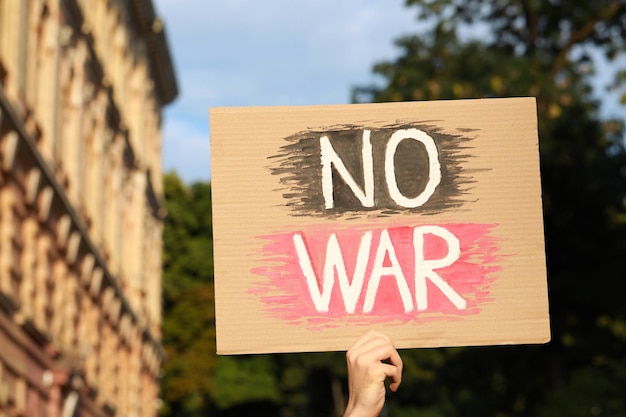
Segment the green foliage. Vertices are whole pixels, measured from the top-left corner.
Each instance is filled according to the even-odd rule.
[[[255,356],[244,358],[226,356],[220,357],[219,366],[215,375],[216,394],[215,399],[218,408],[225,409],[244,403],[262,401],[278,402],[280,398],[276,376],[276,371],[273,367],[274,363],[265,356]]]
[[[216,368],[213,285],[212,236],[210,185],[199,183],[189,187],[185,186],[175,174],[167,174],[165,178],[165,206],[168,212],[163,237],[163,342],[166,353],[165,372],[161,387],[164,404],[161,415],[191,416],[200,414],[210,408],[215,389],[212,376]]]
[[[338,414],[343,411],[345,376],[345,359],[342,353],[295,355],[216,356],[215,340],[211,206],[211,188],[209,183],[195,183],[189,186],[183,184],[174,173],[165,176],[165,205],[168,212],[164,227],[163,282],[163,342],[167,357],[164,363],[164,376],[161,384],[162,416],[197,416],[209,414],[223,416],[298,416]]]
[[[403,356],[406,363],[404,384],[389,406],[396,416],[490,415],[507,416],[610,416],[626,414],[626,400],[623,394],[626,374],[624,325],[626,316],[626,290],[624,253],[626,248],[626,161],[623,120],[599,120],[598,104],[590,84],[597,71],[591,51],[611,59],[625,52],[626,6],[622,1],[552,1],[408,0],[407,4],[416,8],[418,17],[432,26],[427,32],[401,38],[397,43],[402,52],[397,61],[378,63],[373,70],[385,80],[384,88],[362,87],[353,90],[354,101],[389,101],[518,96],[537,96],[546,239],[553,341],[547,346],[487,347],[437,351],[438,362],[426,360],[434,355],[432,351],[407,351]],[[623,89],[626,81],[620,72],[612,88]],[[416,379],[420,375],[430,375],[432,379]]]

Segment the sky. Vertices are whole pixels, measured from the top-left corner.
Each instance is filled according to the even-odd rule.
[[[371,71],[375,63],[396,58],[400,53],[393,42],[403,35],[418,33],[420,28],[415,10],[404,6],[403,0],[153,0],[157,15],[163,20],[180,92],[176,100],[165,108],[163,128],[163,168],[165,172],[174,171],[187,183],[211,180],[209,107],[291,105],[344,104],[351,102],[351,88],[382,82]],[[617,106],[617,95],[607,100],[603,88],[608,77],[596,78],[596,90],[608,104],[602,109],[605,116],[618,116],[624,109]],[[615,66],[626,67],[626,57],[622,57]]]
[[[187,183],[210,180],[210,130],[209,107],[285,105],[343,104],[351,102],[351,87],[380,82],[371,71],[375,63],[397,57],[400,52],[394,45],[394,40],[405,34],[415,33],[419,27],[413,9],[406,8],[403,0],[177,0],[153,0],[157,15],[163,20],[179,88],[179,97],[164,110],[163,137],[163,172],[175,171]]]

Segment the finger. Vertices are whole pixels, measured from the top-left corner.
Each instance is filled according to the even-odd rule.
[[[381,361],[388,358],[391,353],[389,349],[389,344],[382,339],[373,339],[365,341],[359,345],[352,347],[346,354],[346,358],[349,363],[354,365],[357,361],[368,362]]]
[[[396,392],[398,389],[401,383],[401,377],[400,377],[396,379],[393,379],[392,377],[392,381],[389,387],[391,391]]]
[[[370,366],[367,364],[372,364],[388,359],[392,354],[392,348],[390,345],[379,342],[380,341],[373,340],[354,348],[347,352],[346,359],[350,367],[357,367]]]
[[[386,375],[391,378],[391,382],[389,386],[390,389],[395,392],[401,384],[402,378],[402,365],[398,366],[394,365],[386,365],[387,367],[386,371]]]
[[[387,343],[391,343],[391,339],[389,339],[386,335],[375,330],[372,329],[358,339],[355,343],[352,348],[357,348],[373,340],[382,339]]]
[[[371,330],[357,341],[354,346],[349,350],[352,350],[360,353],[364,353],[375,349],[381,346],[393,346],[391,340],[385,335],[381,333]]]
[[[401,373],[403,369],[403,362],[399,353],[394,347],[388,359],[390,363],[394,366],[399,369]]]
[[[402,379],[403,366],[403,362],[400,355],[398,351],[394,348],[392,353],[389,358],[390,363],[393,365],[397,372],[397,374],[392,376],[392,383],[390,384],[390,388],[392,391],[396,391],[400,384]]]
[[[382,363],[382,371],[385,375],[385,376],[390,378],[392,379],[392,383],[394,383],[398,385],[401,381],[402,376],[401,369],[393,365]]]
[[[392,345],[382,346],[368,353],[372,355],[371,360],[383,360],[388,359],[389,363],[381,362],[384,367],[382,369],[385,376],[391,378],[390,388],[392,391],[396,391],[401,383],[402,378],[403,364],[401,357],[395,348]]]

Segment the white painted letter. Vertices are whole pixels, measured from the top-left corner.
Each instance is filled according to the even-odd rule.
[[[462,310],[466,308],[466,301],[445,281],[434,271],[434,269],[446,267],[454,263],[460,256],[460,243],[457,237],[443,227],[434,226],[423,226],[414,228],[415,275],[415,296],[418,311],[426,310],[428,306],[426,280],[427,278],[440,289],[443,294],[454,304],[457,309]],[[444,258],[432,260],[424,260],[424,234],[431,234],[442,238],[447,244],[448,248],[448,252]]]
[[[379,244],[377,250],[372,272],[367,288],[366,298],[364,303],[363,312],[368,312],[372,311],[376,295],[379,287],[380,279],[383,275],[391,275],[395,276],[397,284],[404,307],[405,312],[407,313],[413,310],[413,303],[409,288],[404,275],[400,266],[392,243],[388,232],[385,228],[381,234]],[[389,254],[389,259],[392,265],[388,267],[383,266],[386,254]]]
[[[441,169],[436,146],[434,141],[427,133],[415,128],[399,130],[393,133],[387,145],[385,156],[385,176],[390,196],[398,205],[409,208],[415,208],[421,206],[431,197],[441,180]],[[394,157],[399,143],[405,139],[412,139],[420,142],[424,145],[428,155],[429,161],[429,171],[428,180],[425,189],[417,196],[413,198],[406,198],[399,190],[396,179]]]
[[[364,128],[362,140],[362,158],[363,168],[364,190],[362,191],[332,146],[327,136],[322,136],[320,139],[322,174],[322,189],[325,202],[325,208],[330,209],[334,207],[333,185],[332,178],[332,165],[336,168],[337,172],[359,200],[364,207],[374,207],[374,182],[373,163],[372,148],[370,140],[370,130]]]
[[[294,234],[293,239],[301,269],[305,277],[313,303],[318,312],[328,312],[330,299],[335,279],[335,273],[337,274],[346,312],[354,313],[355,307],[362,290],[365,272],[369,257],[372,237],[372,232],[368,231],[362,236],[356,261],[354,275],[350,284],[348,278],[342,253],[336,235],[332,234],[328,240],[323,274],[322,289],[320,290],[317,278],[314,273],[310,258],[302,237],[299,233]]]

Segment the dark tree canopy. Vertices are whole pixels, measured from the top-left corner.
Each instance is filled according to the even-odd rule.
[[[174,174],[165,175],[165,206],[168,212],[163,237],[163,342],[166,353],[165,374],[161,384],[161,398],[165,401],[161,411],[163,415],[188,416],[200,415],[210,407],[210,398],[215,390],[212,377],[216,366],[215,351],[215,333],[214,322],[211,205],[210,184],[198,183],[188,187]]]
[[[427,380],[408,378],[392,407],[401,415],[419,415],[424,409],[433,415],[572,416],[613,416],[626,414],[626,364],[624,353],[626,349],[626,262],[624,257],[626,246],[626,161],[623,120],[601,120],[599,105],[620,105],[605,102],[606,93],[592,91],[593,77],[598,77],[598,57],[609,60],[626,54],[626,4],[622,1],[550,1],[408,0],[407,4],[417,9],[418,17],[431,26],[431,30],[397,40],[401,53],[396,61],[378,63],[373,70],[384,79],[384,87],[357,87],[353,93],[354,101],[392,101],[520,96],[537,96],[546,240],[553,341],[545,346],[524,346],[405,352]],[[615,74],[614,88],[624,92],[624,72]],[[422,364],[418,362],[435,354],[441,361]]]
[[[161,391],[163,402],[160,415],[178,417],[216,415],[223,416],[317,416],[337,414],[343,411],[344,401],[345,364],[343,354],[274,355],[216,356],[214,309],[211,206],[211,183],[183,184],[176,174],[165,175],[165,206],[168,212],[164,230],[163,281],[163,342],[166,353]]]

